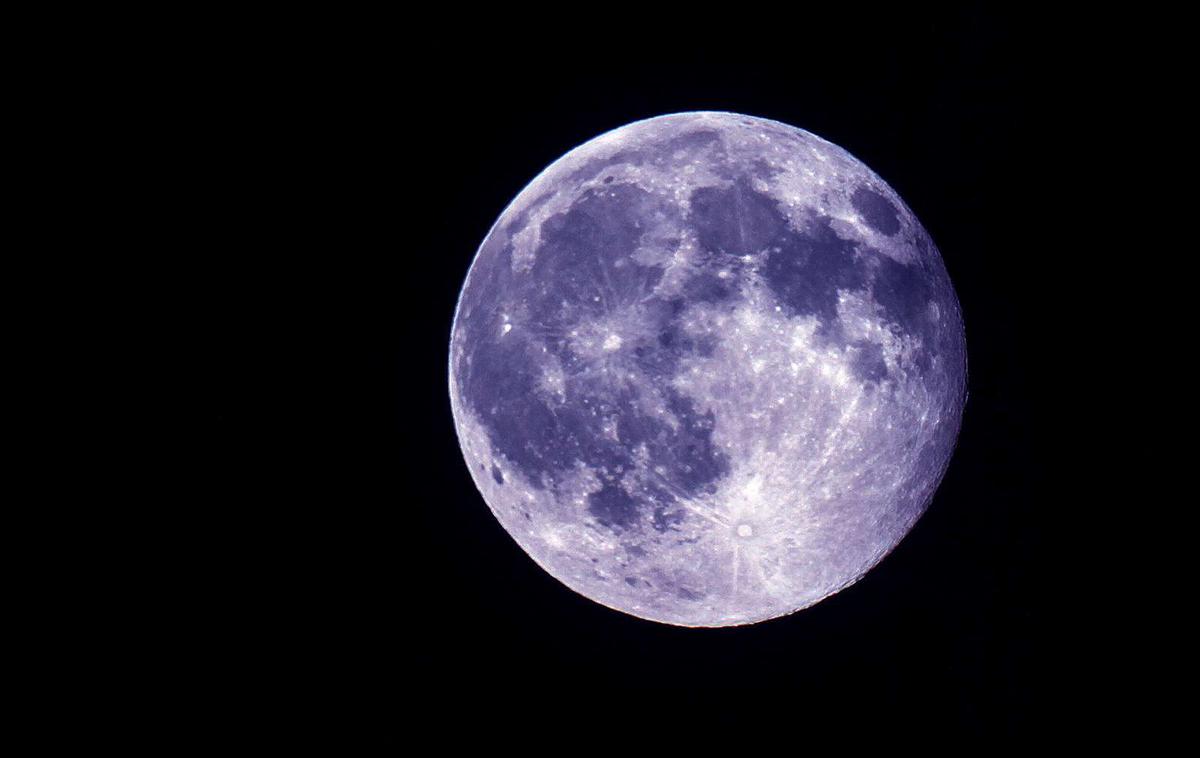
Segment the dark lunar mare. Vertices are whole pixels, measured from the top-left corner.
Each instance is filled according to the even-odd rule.
[[[678,324],[684,301],[665,301],[651,294],[664,273],[660,267],[639,264],[631,257],[645,234],[644,220],[656,212],[671,213],[673,208],[634,185],[611,183],[582,193],[568,210],[545,220],[531,271],[520,275],[511,272],[511,247],[489,239],[481,252],[461,301],[459,328],[468,352],[457,368],[464,397],[486,427],[493,450],[502,455],[537,488],[556,487],[580,464],[593,468],[601,479],[601,488],[588,496],[588,509],[601,524],[620,531],[646,518],[654,528],[664,532],[679,523],[683,512],[672,503],[708,490],[729,470],[728,458],[712,443],[713,417],[668,385],[685,354],[711,354],[713,341],[692,339]],[[638,389],[600,370],[595,361],[573,353],[569,332],[617,310],[636,305],[651,336],[624,347],[608,360],[622,362],[648,382]],[[547,356],[553,356],[564,371],[563,398],[554,398],[540,385]],[[643,394],[657,392],[675,423],[646,414]],[[696,283],[701,298],[726,298],[731,292],[715,279]],[[502,314],[521,317],[505,335]],[[635,452],[643,449],[647,465],[636,466]]]
[[[838,329],[838,292],[869,290],[883,310],[883,316],[900,331],[923,340],[914,357],[914,368],[921,374],[929,368],[931,357],[946,348],[931,317],[929,303],[953,301],[944,270],[930,268],[937,255],[923,230],[918,233],[921,255],[914,263],[902,264],[856,241],[838,236],[828,216],[813,213],[802,231],[794,230],[774,199],[753,189],[744,176],[728,187],[703,187],[692,192],[689,219],[700,245],[711,264],[739,272],[747,266],[756,267],[776,299],[789,316],[808,315],[817,317],[823,337],[845,346]],[[858,187],[851,201],[870,227],[892,236],[899,231],[898,211],[885,197],[866,187]],[[701,274],[685,284],[685,293],[697,300],[714,303],[730,295],[732,286],[710,274]],[[879,381],[887,375],[880,352],[864,347],[852,362],[854,372],[862,381]]]
[[[804,233],[787,231],[778,239],[776,248],[768,257],[762,271],[764,278],[789,315],[816,315],[821,323],[823,330],[828,331],[837,319],[838,290],[860,290],[866,282],[866,268],[864,263],[856,260],[855,243],[839,237],[830,226],[828,218],[819,216]]]

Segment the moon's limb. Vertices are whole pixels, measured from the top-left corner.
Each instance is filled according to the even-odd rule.
[[[692,627],[750,623],[802,609],[854,582],[896,545],[926,508],[952,453],[965,397],[965,350],[959,307],[937,249],[912,213],[883,181],[845,151],[813,135],[779,123],[734,114],[690,113],[650,119],[609,132],[568,153],[531,182],[502,214],[478,252],[461,294],[452,334],[449,393],[464,454],[480,492],[504,527],[540,566],[583,596],[643,618]]]

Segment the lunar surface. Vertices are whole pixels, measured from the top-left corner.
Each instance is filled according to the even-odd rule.
[[[758,622],[806,608],[856,581],[897,545],[930,503],[954,449],[966,393],[966,354],[959,306],[938,250],[911,211],[884,181],[843,149],[798,128],[738,114],[702,112],[662,116],[615,129],[573,150],[536,177],[499,217],[474,259],[459,299],[450,345],[450,397],[462,451],[479,490],[499,522],[536,563],[571,589],[603,605],[644,619],[684,626],[725,626]]]

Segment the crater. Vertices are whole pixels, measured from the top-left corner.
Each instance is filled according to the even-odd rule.
[[[900,230],[900,224],[896,208],[890,201],[874,190],[865,186],[859,186],[850,197],[852,205],[868,226],[878,232],[887,236],[893,236]]]
[[[854,344],[850,362],[851,370],[858,379],[863,382],[879,382],[887,377],[888,372],[882,348],[878,343],[862,341]]]

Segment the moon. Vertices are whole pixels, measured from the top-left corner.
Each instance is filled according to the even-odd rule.
[[[450,342],[449,395],[461,449],[478,489],[503,528],[539,566],[574,591],[615,610],[657,622],[698,628],[751,624],[806,608],[857,581],[897,545],[929,505],[953,453],[966,397],[966,351],[960,307],[938,250],[910,209],[881,178],[843,149],[799,128],[738,113],[696,112],[661,116],[619,127],[572,150],[543,171],[505,208],[477,252],[459,297]]]

